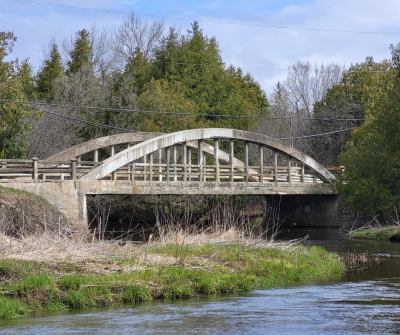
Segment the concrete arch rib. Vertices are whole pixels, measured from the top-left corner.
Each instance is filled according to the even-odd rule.
[[[96,150],[114,145],[125,144],[135,142],[141,142],[146,141],[152,138],[163,135],[162,133],[140,132],[130,133],[126,133],[113,135],[99,138],[88,141],[74,146],[49,157],[45,160],[52,161],[66,161]]]
[[[206,128],[202,129],[187,130],[164,135],[153,138],[129,148],[107,159],[103,163],[81,178],[82,182],[89,182],[96,179],[101,179],[120,168],[146,155],[173,145],[181,143],[206,139],[234,140],[247,141],[251,143],[262,145],[271,149],[275,149],[280,153],[294,158],[302,163],[309,168],[316,172],[319,177],[325,182],[329,182],[336,178],[329,171],[313,159],[304,153],[294,148],[287,145],[280,141],[264,135],[240,130],[220,128]]]

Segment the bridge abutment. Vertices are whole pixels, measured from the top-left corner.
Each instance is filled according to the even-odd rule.
[[[75,226],[87,227],[87,219],[86,194],[82,188],[76,186],[77,181],[68,181],[48,182],[40,180],[31,180],[16,179],[12,180],[1,180],[0,185],[18,190],[29,192],[44,199],[59,210],[63,215],[66,218]]]

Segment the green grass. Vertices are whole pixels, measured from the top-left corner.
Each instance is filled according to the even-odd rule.
[[[285,250],[270,248],[248,247],[241,245],[230,245],[207,244],[200,246],[187,246],[180,265],[162,266],[149,264],[145,269],[128,272],[116,272],[104,275],[88,271],[78,265],[70,264],[53,264],[12,260],[0,260],[0,286],[10,296],[0,298],[0,318],[25,315],[28,311],[41,309],[56,310],[102,306],[120,303],[138,304],[155,299],[170,300],[217,294],[233,294],[246,292],[256,289],[264,289],[297,285],[316,278],[327,278],[340,273],[343,269],[342,262],[336,254],[330,253],[318,246],[298,246]],[[149,254],[170,256],[174,251],[174,246],[155,246],[150,249]]]
[[[4,297],[0,297],[0,318],[11,318],[16,317],[23,316],[28,314],[29,310],[25,304],[19,300],[11,298]]]
[[[52,206],[48,201],[41,197],[29,192],[12,188],[1,186],[0,187],[0,191],[2,191],[7,194],[13,195],[24,196],[30,197],[38,200],[48,207],[50,207]]]
[[[393,236],[398,235],[400,235],[400,228],[397,226],[387,226],[385,227],[374,227],[366,229],[362,229],[352,232],[350,235],[351,238],[359,239],[378,240],[390,240]]]

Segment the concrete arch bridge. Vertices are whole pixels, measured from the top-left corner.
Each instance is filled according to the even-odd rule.
[[[332,181],[336,177],[316,161],[302,152],[280,141],[264,135],[240,130],[208,128],[182,131],[169,134],[151,133],[126,133],[95,139],[72,147],[44,160],[33,159],[27,160],[0,160],[0,185],[27,191],[42,197],[58,207],[65,216],[74,222],[87,225],[86,195],[115,194],[141,194],[145,195],[178,194],[279,195],[322,195],[335,194],[332,188]]]

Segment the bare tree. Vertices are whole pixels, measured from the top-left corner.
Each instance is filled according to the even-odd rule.
[[[44,158],[67,148],[82,141],[77,135],[79,128],[86,125],[77,123],[69,119],[45,113],[42,119],[33,123],[34,130],[30,134],[29,142],[31,143],[28,153],[29,157],[36,156],[40,158]],[[63,74],[55,80],[55,97],[53,103],[58,104],[89,106],[96,106],[104,97],[105,92],[99,84],[99,80],[94,75],[90,64],[82,66],[78,72],[69,76]],[[42,108],[58,114],[79,118],[83,118],[81,109],[51,106]]]
[[[92,55],[90,61],[94,74],[98,77],[102,78],[110,72],[113,68],[115,61],[115,55],[111,49],[111,38],[112,34],[109,28],[105,27],[100,27],[96,24],[91,24],[88,28],[90,45],[92,50]],[[71,53],[74,49],[75,45],[75,35],[70,35],[72,36],[62,39],[62,48],[63,60],[66,65],[70,57]]]
[[[134,57],[136,50],[139,49],[145,59],[150,59],[152,56],[153,50],[162,37],[165,27],[163,20],[151,23],[143,22],[140,17],[136,16],[132,11],[128,16],[123,19],[123,21],[116,31],[114,38],[112,41],[111,46],[121,67],[130,59]]]
[[[314,114],[314,104],[322,99],[333,85],[340,83],[343,74],[344,68],[334,63],[326,65],[311,64],[310,62],[298,62],[294,65],[290,66],[287,78],[282,84],[278,83],[269,98],[270,105],[269,110],[272,117],[283,118],[275,120],[263,122],[257,126],[256,131],[278,139],[283,138],[290,138],[284,142],[305,152],[326,166],[337,163],[337,147],[332,144],[337,140],[342,141],[347,135],[343,134],[339,134],[335,136],[296,138],[298,137],[307,136],[336,130],[345,125],[334,123],[321,122],[313,120]],[[338,113],[334,111],[330,111],[332,116],[327,115],[326,117],[332,117]],[[349,108],[354,108],[354,106],[346,106]]]
[[[122,78],[117,93],[112,94],[113,82],[109,76],[101,79],[94,75],[93,70],[90,64],[84,64],[76,73],[68,75],[62,75],[55,80],[55,97],[53,103],[61,105],[106,107],[138,109],[136,94],[132,87],[134,87],[134,78],[127,76]],[[29,141],[30,145],[28,152],[29,157],[36,156],[40,158],[44,158],[91,138],[95,138],[116,133],[122,131],[89,125],[78,121],[45,113],[42,119],[33,123],[34,130],[30,133]],[[56,106],[41,107],[49,111],[69,117],[100,123],[106,123],[105,118],[106,111],[91,109]],[[126,129],[134,129],[135,119],[135,113],[110,113],[106,114],[109,125]]]
[[[292,112],[297,114],[303,111],[309,116],[312,116],[314,103],[322,99],[326,93],[328,89],[334,85],[339,83],[343,74],[344,68],[334,62],[326,66],[323,64],[319,65],[315,63],[313,66],[310,62],[302,62],[298,61],[296,64],[289,66],[287,80],[283,83],[288,93],[289,101],[291,105]]]

